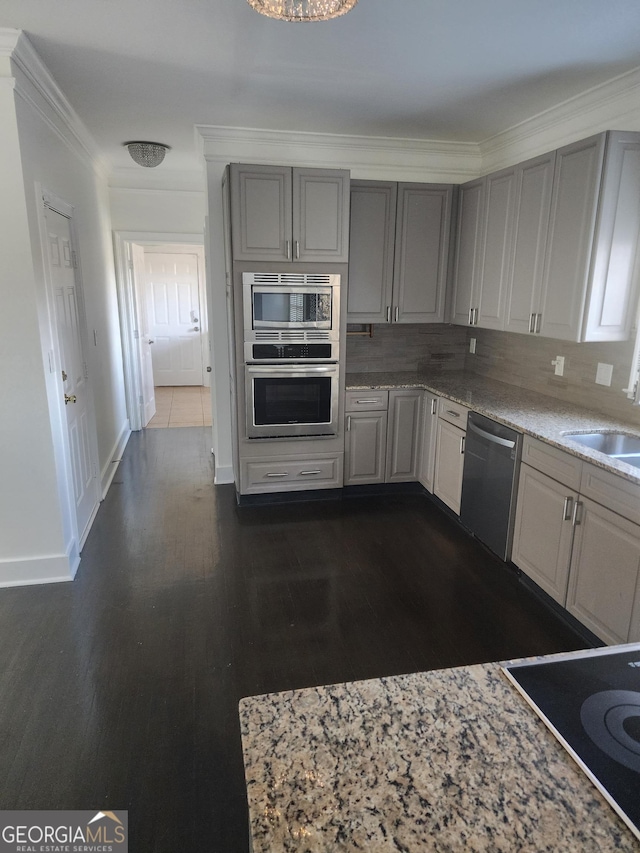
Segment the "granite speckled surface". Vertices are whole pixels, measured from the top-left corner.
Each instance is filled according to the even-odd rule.
[[[346,373],[346,390],[381,388],[421,388],[457,402],[520,431],[540,439],[596,465],[640,484],[640,469],[573,442],[564,434],[568,432],[588,433],[598,430],[620,431],[640,437],[640,430],[634,425],[611,418],[606,415],[511,385],[464,372],[452,372],[433,375],[400,372],[396,373]]]
[[[505,853],[639,851],[640,843],[503,675],[495,663],[250,697],[239,702],[253,853],[378,853],[432,851],[436,853]]]

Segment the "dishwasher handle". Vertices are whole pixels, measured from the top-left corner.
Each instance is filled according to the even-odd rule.
[[[515,447],[516,441],[511,440],[500,437],[480,428],[470,420],[467,422],[467,429],[472,431],[479,435],[488,441],[511,449]]]

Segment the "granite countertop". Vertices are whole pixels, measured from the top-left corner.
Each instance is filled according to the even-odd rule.
[[[421,388],[464,405],[477,412],[562,449],[598,466],[640,484],[640,469],[573,442],[564,433],[571,432],[589,433],[598,430],[620,431],[640,436],[640,427],[611,418],[601,413],[505,383],[464,372],[441,373],[436,375],[407,372],[385,373],[346,373],[346,390],[372,389]]]
[[[556,851],[639,851],[640,843],[503,675],[498,664],[486,664],[250,697],[239,702],[253,853],[393,853],[455,853],[459,851],[501,853]]]

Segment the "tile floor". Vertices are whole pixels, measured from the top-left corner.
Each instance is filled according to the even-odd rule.
[[[185,427],[211,426],[212,422],[210,394],[210,388],[203,386],[155,386],[156,414],[147,425],[148,428]]]

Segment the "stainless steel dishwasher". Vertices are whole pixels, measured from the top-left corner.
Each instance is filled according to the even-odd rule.
[[[461,523],[492,551],[504,560],[510,559],[522,438],[522,434],[472,411],[468,417],[465,447],[460,516]]]

